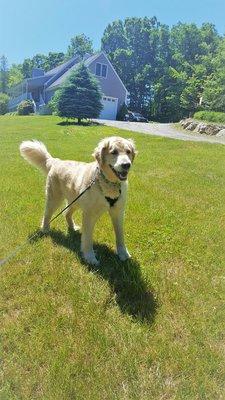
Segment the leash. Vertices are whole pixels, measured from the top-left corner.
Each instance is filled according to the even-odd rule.
[[[8,256],[1,260],[0,261],[0,266],[2,266],[5,264],[17,254],[22,248],[33,240],[37,237],[41,237],[45,235],[45,233],[41,231],[39,231],[27,239],[20,245],[17,246]],[[64,208],[55,216],[48,222],[50,223],[52,222],[57,218],[66,210],[80,198],[86,191],[90,189],[95,182],[96,181],[97,173],[99,172],[99,168],[97,166],[96,172],[94,177],[86,188],[70,203]]]

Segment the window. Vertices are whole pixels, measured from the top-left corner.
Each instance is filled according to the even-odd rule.
[[[107,65],[102,64],[102,77],[105,77],[106,79],[107,71]]]
[[[96,76],[98,76],[106,78],[107,76],[107,67],[108,69],[107,65],[99,63],[96,63],[96,72],[95,70]]]
[[[101,76],[101,65],[102,64],[98,63],[96,65],[96,74],[97,76]]]

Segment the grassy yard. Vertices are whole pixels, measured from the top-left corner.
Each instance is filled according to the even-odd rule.
[[[0,400],[7,400],[115,400],[225,399],[225,146],[179,141],[131,133],[101,126],[60,126],[58,117],[0,117],[0,259],[33,233],[39,227],[44,205],[44,177],[20,157],[18,147],[21,140],[35,138],[43,141],[53,155],[63,158],[92,161],[91,153],[98,141],[104,136],[117,135],[134,138],[139,152],[130,177],[129,196],[126,215],[126,233],[127,245],[133,257],[130,262],[120,263],[114,253],[114,238],[108,215],[104,216],[95,227],[95,247],[101,262],[100,267],[89,267],[82,262],[79,252],[80,234],[69,235],[63,217],[55,221],[49,235],[25,246],[18,255],[0,270],[0,364]]]

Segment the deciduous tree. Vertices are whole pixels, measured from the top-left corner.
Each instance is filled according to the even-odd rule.
[[[2,55],[0,58],[0,92],[5,93],[7,93],[8,83],[8,63],[7,59],[5,55]]]
[[[66,55],[67,59],[72,57],[76,55],[80,56],[82,59],[86,52],[87,53],[92,54],[93,52],[93,48],[92,41],[86,35],[82,34],[81,34],[73,37],[70,42],[70,45],[68,46],[67,53]]]

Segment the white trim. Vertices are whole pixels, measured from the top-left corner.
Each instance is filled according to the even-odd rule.
[[[59,88],[60,88],[61,84],[56,84],[58,85],[51,86],[50,84],[49,88],[48,86],[46,90],[45,88],[45,92],[54,91]]]
[[[104,97],[113,99],[118,100],[118,98],[110,96],[104,94],[103,93],[102,98]]]
[[[84,62],[86,65],[87,66],[88,66],[94,61],[98,58],[101,53],[97,53],[97,54],[90,56],[91,60],[86,59]]]
[[[128,102],[129,104],[130,102],[130,92],[127,91],[126,93],[125,102],[126,106],[129,106]],[[128,97],[129,95],[129,99]]]

